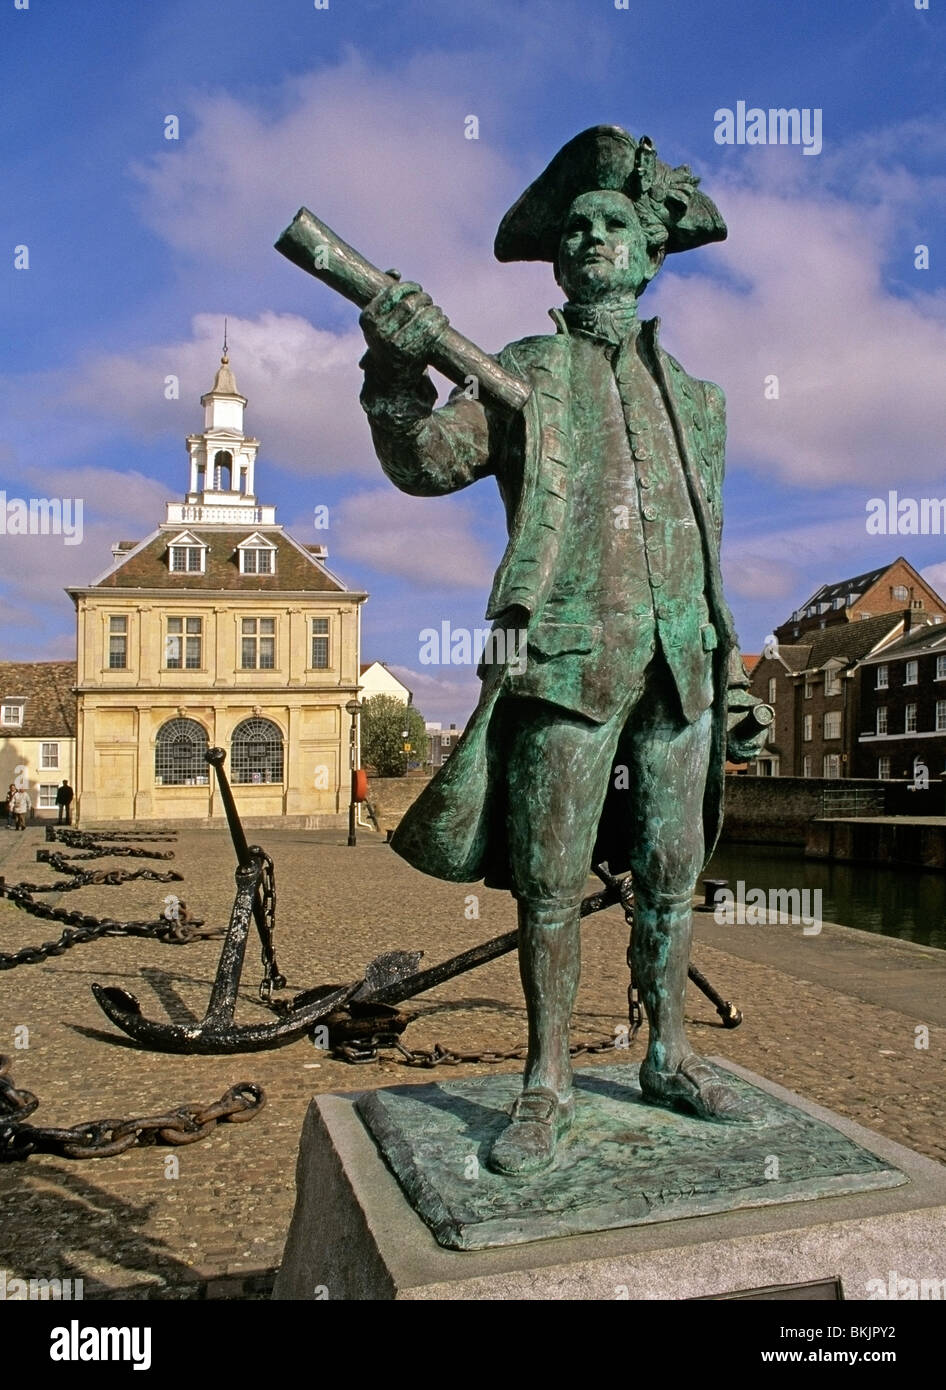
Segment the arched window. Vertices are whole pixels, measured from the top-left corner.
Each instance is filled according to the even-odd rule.
[[[206,785],[209,780],[209,768],[205,758],[208,745],[207,731],[197,722],[187,718],[176,718],[165,722],[157,732],[155,750],[155,785]]]
[[[213,485],[215,490],[231,490],[232,454],[228,451],[219,451],[215,454],[214,461],[213,476],[214,480]]]
[[[258,718],[243,720],[234,730],[231,742],[230,774],[233,784],[283,783],[283,740],[281,732],[276,724],[269,720]]]

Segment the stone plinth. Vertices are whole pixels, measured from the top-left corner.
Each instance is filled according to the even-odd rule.
[[[501,1098],[516,1094],[517,1076],[492,1076],[350,1096],[324,1096],[313,1102],[306,1117],[297,1175],[297,1204],[274,1297],[293,1299],[683,1299],[766,1287],[838,1280],[846,1298],[863,1298],[892,1270],[913,1279],[942,1277],[946,1169],[730,1064],[739,1086],[756,1101],[757,1123],[739,1126],[710,1124],[636,1102],[636,1066],[588,1068],[578,1073],[580,1102],[574,1127],[552,1172],[514,1183],[487,1172],[484,1151],[502,1124]],[[358,1111],[365,1108],[405,1185],[400,1186]],[[433,1232],[444,1238],[465,1249],[442,1249]]]

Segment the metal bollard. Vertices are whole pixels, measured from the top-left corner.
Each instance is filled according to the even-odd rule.
[[[704,895],[704,902],[702,905],[704,909],[710,910],[714,909],[717,903],[719,891],[728,886],[728,880],[712,879],[703,879]]]

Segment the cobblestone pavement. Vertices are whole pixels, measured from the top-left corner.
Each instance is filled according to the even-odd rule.
[[[0,1168],[0,1269],[21,1277],[82,1277],[87,1297],[261,1296],[280,1258],[293,1205],[296,1150],[306,1104],[314,1093],[433,1079],[391,1059],[356,1067],[330,1058],[305,1039],[275,1051],[234,1057],[180,1057],[146,1052],[113,1030],[90,994],[91,981],[119,984],[139,995],[145,1013],[161,1019],[167,1006],[203,1014],[220,949],[215,941],[176,947],[144,939],[106,938],[40,964],[0,974],[0,1050],[12,1056],[14,1082],[41,1097],[33,1123],[71,1125],[94,1117],[156,1114],[179,1102],[210,1102],[236,1081],[255,1080],[268,1092],[266,1108],[248,1124],[220,1127],[209,1139],[187,1148],[145,1148],[108,1160],[71,1162],[44,1155]],[[932,1021],[899,997],[896,1010],[819,984],[809,941],[805,980],[760,959],[757,931],[752,959],[700,942],[694,961],[746,1014],[741,1029],[724,1032],[710,1003],[691,988],[688,1009],[691,1041],[699,1051],[727,1057],[934,1158],[946,1159],[943,1020]],[[292,989],[358,977],[367,960],[387,948],[422,949],[429,964],[514,927],[514,906],[507,894],[429,880],[408,867],[371,833],[348,849],[342,833],[281,830],[256,833],[277,863],[279,961]],[[422,997],[405,1039],[415,1049],[441,1042],[460,1050],[509,1049],[525,1042],[524,1012],[514,957],[507,956]],[[117,887],[89,886],[61,897],[64,905],[125,920],[159,916],[166,893],[174,891],[209,922],[226,923],[233,897],[233,852],[223,831],[188,831],[173,846],[183,885],[136,882]],[[625,924],[616,908],[585,922],[582,983],[573,1024],[574,1042],[610,1035],[626,1016]],[[34,859],[44,834],[33,826],[19,836],[0,829],[0,870],[10,882],[58,878]],[[0,951],[48,940],[59,931],[0,900]],[[242,1020],[261,1019],[255,952],[251,943],[239,1010]],[[871,937],[873,950],[889,951],[894,970],[906,946]],[[101,859],[93,867],[135,867],[150,862]],[[638,1061],[644,1050],[641,1038],[617,1056]],[[929,1048],[917,1048],[917,1025],[929,1025]],[[29,1047],[15,1048],[15,1028],[29,1029]],[[167,1157],[179,1159],[179,1177],[168,1176]],[[931,952],[931,969],[939,971],[945,953]],[[484,1066],[465,1066],[449,1074],[476,1074]]]

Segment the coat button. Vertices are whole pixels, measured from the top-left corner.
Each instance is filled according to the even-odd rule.
[[[652,522],[656,520],[658,515],[657,511],[653,506],[648,506],[643,509],[643,516],[645,520]]]
[[[650,575],[650,581],[652,586],[656,588],[662,586],[664,579],[663,575],[658,571],[652,571]]]
[[[651,485],[649,477],[642,475],[638,475],[638,483],[641,489],[648,489]]]

